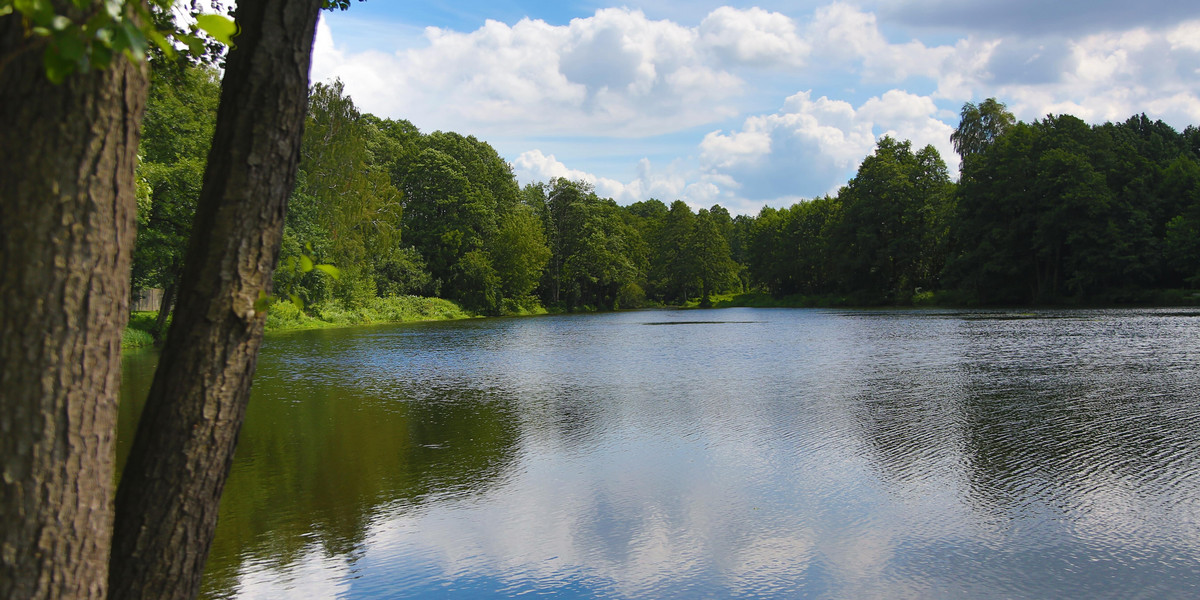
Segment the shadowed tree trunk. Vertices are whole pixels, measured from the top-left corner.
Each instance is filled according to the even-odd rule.
[[[160,342],[164,336],[167,320],[174,306],[175,302],[176,290],[178,286],[178,277],[175,277],[164,289],[163,294],[153,328],[152,333],[156,344]]]
[[[110,599],[195,597],[217,521],[219,499],[231,464],[238,432],[243,421],[265,316],[254,308],[261,292],[269,292],[280,243],[287,197],[293,186],[306,107],[310,58],[320,0],[243,0],[234,15],[242,29],[228,57],[214,137],[180,285],[175,313],[119,488],[110,569]]]
[[[0,362],[0,598],[104,598],[112,516],[111,500],[121,335],[128,317],[130,263],[136,224],[134,164],[148,84],[144,69],[118,56],[111,68],[75,75],[59,86],[46,80],[40,47],[16,53],[27,42],[19,15],[0,16],[0,64],[11,58],[0,70]]]

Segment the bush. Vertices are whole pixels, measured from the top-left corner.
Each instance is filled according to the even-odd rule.
[[[635,283],[631,282],[623,285],[618,291],[614,308],[638,308],[643,307],[646,301],[646,294],[642,287]]]
[[[122,333],[121,348],[134,348],[154,345],[155,340],[152,333],[157,317],[157,311],[141,311],[131,313],[127,326]]]
[[[302,327],[308,317],[294,304],[289,300],[280,300],[268,308],[265,327],[267,330],[297,328]]]
[[[934,291],[918,291],[913,294],[911,301],[914,306],[930,306],[936,304],[936,295]]]

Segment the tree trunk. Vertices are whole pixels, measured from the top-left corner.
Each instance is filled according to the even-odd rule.
[[[167,320],[175,303],[176,293],[178,286],[178,275],[175,275],[167,285],[163,293],[158,312],[152,332],[153,337],[156,344],[161,342],[165,331]]]
[[[239,3],[235,16],[242,31],[228,57],[215,131],[177,301],[177,307],[119,488],[110,572],[110,598],[192,598],[197,594],[204,564],[215,529],[219,500],[232,460],[237,434],[243,421],[265,316],[254,308],[261,292],[269,293],[279,249],[287,198],[294,183],[307,100],[309,65],[320,0],[246,0]]]
[[[128,317],[130,263],[136,224],[135,167],[140,127],[147,91],[145,70],[118,56],[111,68],[73,75],[62,85],[51,84],[44,75],[41,47],[18,54],[0,70],[0,304],[0,511],[0,598],[104,598],[112,517],[112,482],[121,336]],[[10,57],[26,41],[19,16],[0,17],[0,57]]]

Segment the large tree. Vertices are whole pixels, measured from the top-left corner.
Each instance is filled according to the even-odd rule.
[[[119,55],[108,69],[91,69],[55,85],[47,76],[39,41],[26,37],[27,27],[18,12],[0,17],[0,176],[0,382],[0,598],[103,598],[112,518],[113,443],[119,381],[120,339],[128,314],[130,260],[135,230],[135,169],[139,132],[147,91],[145,68]],[[67,15],[79,18],[84,11],[71,11]]]
[[[687,249],[692,261],[691,269],[700,285],[700,305],[706,307],[711,306],[711,293],[727,291],[736,280],[737,268],[730,255],[728,240],[722,232],[722,220],[719,212],[714,215],[712,211],[701,209],[697,215],[690,239],[688,240]]]
[[[262,0],[241,2],[235,15],[242,31],[227,60],[216,127],[195,220],[195,227],[185,263],[177,308],[118,490],[109,583],[111,598],[194,598],[216,524],[218,505],[244,415],[265,317],[260,299],[271,290],[271,276],[277,260],[287,198],[293,186],[305,116],[312,45],[321,0]]]
[[[906,302],[918,288],[928,289],[934,286],[944,260],[944,248],[938,241],[945,231],[951,192],[947,170],[935,149],[929,146],[914,153],[910,142],[884,137],[877,144],[875,152],[864,160],[856,175],[839,193],[842,209],[842,220],[833,237],[834,249],[846,291],[867,302]]]
[[[960,124],[950,136],[956,151],[961,157],[965,166],[969,157],[980,154],[998,138],[1010,129],[1016,122],[1013,114],[1007,110],[1006,105],[993,98],[989,98],[978,104],[968,102],[962,107]]]
[[[28,38],[29,20],[46,19],[39,7],[62,11],[68,22],[90,24],[114,2],[31,2],[0,18],[0,164],[0,298],[6,309],[0,312],[0,457],[0,598],[189,598],[195,595],[246,400],[263,324],[258,299],[269,291],[287,194],[294,176],[304,112],[311,47],[320,0],[246,0],[237,9],[242,33],[228,59],[216,131],[196,218],[196,228],[186,260],[178,310],[120,489],[115,526],[112,496],[113,457],[120,337],[127,315],[135,200],[134,172],[139,129],[146,96],[146,76],[135,45],[77,47],[72,37]],[[115,27],[137,27],[140,3],[129,1]],[[71,25],[63,31],[88,33],[84,25]]]

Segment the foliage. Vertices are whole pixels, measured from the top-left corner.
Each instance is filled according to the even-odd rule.
[[[189,238],[215,122],[219,93],[218,72],[209,66],[186,66],[177,70],[153,70],[143,125],[143,136],[139,148],[138,181],[145,191],[138,205],[138,237],[133,258],[132,285],[135,289],[174,286],[178,280]]]
[[[350,307],[335,299],[317,307],[314,315],[307,314],[291,302],[279,301],[272,305],[267,314],[266,328],[267,332],[295,329],[306,329],[371,324],[460,319],[469,318],[473,315],[454,303],[445,299],[413,296],[390,296],[382,298],[373,298],[360,306]]]
[[[915,288],[935,286],[945,260],[943,243],[950,198],[950,182],[945,165],[931,145],[914,154],[910,142],[900,142],[885,136],[878,143],[875,153],[864,160],[856,176],[838,193],[841,204],[841,222],[834,232],[832,241],[844,290],[857,294],[867,303],[890,303],[911,296]]]
[[[781,302],[807,306],[947,303],[1024,303],[1136,298],[1131,289],[1200,286],[1200,130],[1178,131],[1142,116],[1094,127],[1065,115],[1021,124],[995,98],[966,105],[952,140],[964,159],[959,184],[951,182],[946,165],[933,147],[913,148],[910,142],[884,137],[839,193],[736,217],[719,205],[696,211],[682,201],[645,200],[624,207],[598,196],[589,183],[559,179],[518,188],[511,168],[487,142],[449,132],[423,133],[410,123],[360,113],[339,82],[313,85],[298,181],[289,206],[276,289],[293,291],[312,316],[328,311],[340,321],[386,297],[442,296],[483,315],[541,313],[542,305],[567,310],[736,301],[729,294],[765,291]],[[195,137],[148,128],[144,175],[147,222],[134,273],[148,283],[171,255],[161,250],[172,214],[186,215],[188,206],[166,193],[196,181],[196,165],[181,159],[154,159],[157,147],[190,153]],[[165,96],[151,105],[189,130],[202,111]],[[340,266],[344,277],[335,281],[296,268],[303,256]],[[186,95],[188,78],[173,93]]]
[[[960,124],[950,138],[956,151],[966,164],[968,157],[980,154],[998,138],[1008,131],[1015,123],[1015,116],[1007,111],[1007,107],[992,97],[977,105],[968,101],[962,108]]]
[[[133,62],[144,62],[152,47],[170,59],[178,54],[176,44],[186,48],[193,57],[201,57],[213,51],[206,43],[204,33],[223,45],[231,45],[238,28],[230,18],[221,14],[200,14],[193,2],[193,25],[185,32],[170,16],[175,0],[132,1],[128,0],[106,0],[102,2],[76,0],[66,3],[49,0],[0,0],[0,15],[20,14],[30,48],[41,47],[46,76],[52,82],[61,84],[72,73],[107,68],[115,56],[123,55]],[[2,56],[0,60],[1,69],[12,56]]]
[[[130,315],[128,323],[122,334],[121,348],[126,349],[151,346],[155,343],[155,337],[153,333],[157,316],[156,312],[135,312]]]
[[[982,303],[1092,302],[1129,297],[1129,290],[1150,287],[1174,287],[1189,278],[1190,207],[1196,205],[1197,156],[1188,150],[1184,138],[1165,125],[1136,117],[1122,124],[1092,127],[1071,116],[1051,116],[1031,124],[1019,123],[965,167],[958,191],[958,208],[954,223],[955,251],[947,270],[948,282]]]

